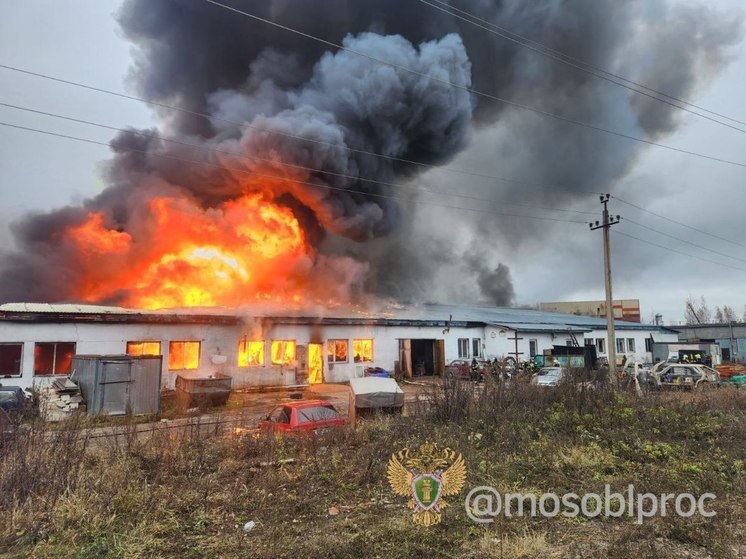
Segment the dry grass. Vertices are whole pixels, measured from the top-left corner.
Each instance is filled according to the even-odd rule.
[[[0,463],[0,551],[5,557],[62,558],[224,557],[229,558],[492,557],[504,559],[560,557],[640,559],[649,557],[736,558],[746,555],[746,431],[746,392],[724,390],[695,394],[661,394],[642,399],[600,389],[579,391],[570,386],[551,391],[518,384],[509,389],[493,381],[478,391],[469,382],[449,382],[434,389],[433,403],[414,417],[387,417],[325,434],[293,438],[208,436],[200,426],[138,438],[133,430],[104,444],[94,441],[74,422],[52,433],[36,422],[27,434],[3,442]],[[715,493],[718,516],[712,519],[653,518],[640,527],[627,519],[551,519],[501,518],[494,524],[480,527],[467,520],[459,497],[450,497],[443,524],[426,530],[413,526],[403,499],[392,495],[385,477],[386,463],[392,451],[431,440],[463,452],[469,469],[468,487],[485,484],[516,492],[600,492],[605,482],[619,489],[632,482],[639,491]],[[258,525],[246,536],[241,527],[250,519]]]

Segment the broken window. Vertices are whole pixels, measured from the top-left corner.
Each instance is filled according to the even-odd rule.
[[[265,362],[265,341],[254,341],[242,340],[239,342],[238,359],[238,366],[242,367],[251,366],[263,366]]]
[[[353,346],[354,360],[356,363],[361,362],[373,362],[373,339],[358,339],[353,341]]]
[[[5,343],[0,345],[0,377],[7,376],[17,376],[21,374],[21,362],[23,347],[23,343]]]
[[[199,368],[200,356],[200,350],[201,342],[197,341],[173,341],[169,343],[168,370],[192,370]]]
[[[458,338],[458,358],[469,358],[469,338]]]
[[[156,356],[161,355],[161,343],[157,341],[129,341],[127,344],[126,354],[135,356],[152,355]]]
[[[57,374],[66,375],[70,373],[72,357],[75,355],[76,344],[68,342],[57,342],[53,343],[36,343],[34,354],[34,375],[46,375]]]
[[[331,363],[346,363],[348,360],[348,340],[328,340],[327,348],[328,360]]]
[[[295,340],[274,340],[271,344],[271,363],[274,365],[289,365],[296,359],[296,344]]]

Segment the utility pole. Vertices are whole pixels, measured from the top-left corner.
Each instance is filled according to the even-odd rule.
[[[609,231],[611,226],[618,223],[621,219],[619,215],[610,217],[608,210],[609,194],[600,195],[600,201],[603,205],[602,222],[588,223],[591,230],[603,229],[604,267],[606,303],[608,358],[609,363],[608,374],[608,378],[610,386],[615,386],[617,382],[616,373],[616,346],[613,303],[610,249]]]

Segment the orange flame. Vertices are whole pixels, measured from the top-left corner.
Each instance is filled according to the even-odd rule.
[[[66,229],[66,238],[80,256],[81,264],[87,267],[85,279],[78,288],[78,297],[90,302],[124,297],[123,304],[138,308],[158,308],[200,306],[238,306],[256,300],[301,301],[301,288],[290,280],[299,269],[306,269],[313,255],[298,221],[290,210],[265,199],[262,194],[249,194],[206,210],[187,198],[163,197],[152,199],[131,233],[105,228],[105,215],[91,212],[83,224]]]

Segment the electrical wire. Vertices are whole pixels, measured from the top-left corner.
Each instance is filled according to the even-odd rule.
[[[439,195],[448,196],[490,203],[500,202],[502,205],[524,207],[541,210],[592,215],[596,214],[595,212],[540,206],[528,203],[512,202],[503,202],[465,194],[443,192],[420,187],[365,178],[286,162],[277,160],[264,158],[235,151],[227,150],[212,146],[210,150],[214,152],[241,158],[264,162],[273,165],[281,165],[313,173],[322,173],[341,178],[387,186],[394,188],[408,188],[416,191]],[[193,148],[204,151],[205,146],[191,143],[133,129],[120,128],[104,124],[2,102],[0,102],[0,106],[68,121],[139,136]]]
[[[662,245],[616,230],[612,230],[612,232],[617,235],[621,235],[652,246],[671,252],[675,253],[695,259],[701,262],[706,262],[739,271],[746,272],[746,268],[741,268],[702,257],[683,252],[673,248]]]
[[[254,177],[273,179],[313,187],[340,191],[352,194],[409,202],[413,200],[396,196],[360,191],[323,184],[311,183],[277,175],[270,175],[212,163],[204,161],[199,161],[163,153],[156,153],[123,145],[121,149],[145,154],[149,156],[156,156],[193,164],[206,166],[244,174]],[[486,213],[495,216],[513,217],[527,219],[565,223],[583,224],[587,222],[580,221],[538,216],[500,212],[482,208],[471,208],[418,200],[416,204],[424,204],[449,209],[482,213]],[[0,122],[0,126],[12,128],[85,143],[104,146],[110,148],[108,143],[50,131],[3,122]]]
[[[741,247],[746,248],[746,244],[723,237],[675,220],[667,216],[654,212],[634,203],[625,200],[611,194],[611,197],[619,202],[659,218],[680,226],[725,242],[727,242]]]
[[[632,220],[628,218],[624,218],[626,223],[627,222],[637,226],[655,233],[692,246],[726,258],[730,258],[741,262],[746,263],[746,259],[744,259],[721,252],[715,250],[672,235]]]
[[[143,103],[161,108],[165,108],[185,114],[202,117],[210,121],[221,122],[243,128],[248,128],[316,144],[332,147],[337,149],[341,147],[350,152],[362,154],[400,163],[410,164],[425,169],[442,170],[466,176],[478,178],[495,180],[533,188],[545,188],[551,186],[534,183],[447,166],[440,166],[359,149],[332,143],[317,139],[300,136],[270,128],[264,127],[251,123],[235,121],[172,105],[69,80],[8,65],[0,64],[0,68],[56,82]],[[599,195],[604,193],[588,190],[562,187],[566,190]]]
[[[267,24],[299,35],[370,60],[385,65],[459,89],[463,90],[475,95],[503,103],[510,106],[518,108],[574,125],[672,151],[722,163],[746,168],[746,163],[729,160],[663,144],[576,120],[487,93],[423,72],[418,71],[398,64],[383,60],[360,51],[345,46],[258,16],[221,3],[216,0],[202,0],[208,3]]]
[[[746,126],[746,122],[712,111],[684,100],[654,89],[571,56],[525,37],[477,16],[467,11],[457,8],[442,0],[431,0],[436,3],[446,7],[440,7],[427,0],[418,1],[440,11],[515,43],[541,55],[545,56],[619,86],[706,119],[746,134],[744,129],[731,125],[689,109],[681,105],[687,105],[727,120]],[[644,89],[652,93],[643,92],[635,87]],[[657,95],[671,99],[671,101],[655,96]],[[488,28],[475,22],[484,23]]]

